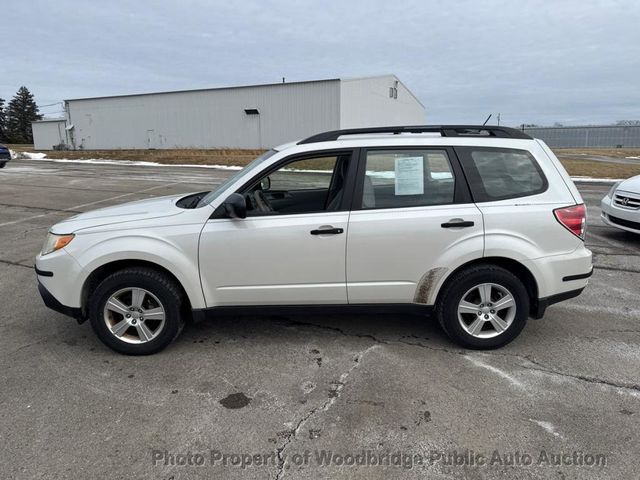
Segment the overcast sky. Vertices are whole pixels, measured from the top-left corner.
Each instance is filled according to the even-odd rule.
[[[41,106],[68,98],[278,82],[284,76],[289,81],[395,73],[427,107],[427,123],[482,123],[489,113],[501,113],[502,124],[567,124],[608,123],[624,119],[640,119],[640,1],[549,0],[545,1],[364,1],[205,0],[147,1],[137,0],[69,1],[2,0],[0,11],[3,45],[0,60],[0,97],[8,100],[22,84],[28,86]],[[43,113],[55,113],[61,106],[42,107]]]

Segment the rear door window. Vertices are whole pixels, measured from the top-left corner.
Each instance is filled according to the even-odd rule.
[[[447,151],[438,149],[394,150],[368,150],[366,156],[364,182],[362,190],[362,209],[411,207],[449,204],[454,203],[455,179]]]
[[[457,147],[456,151],[460,158],[474,198],[475,202],[486,202],[534,195],[544,192],[549,185],[535,158],[527,150],[478,147]]]

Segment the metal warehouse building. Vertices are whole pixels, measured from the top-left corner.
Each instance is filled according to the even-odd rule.
[[[208,89],[65,100],[66,119],[33,122],[34,146],[37,150],[48,150],[63,143],[72,149],[162,149],[185,148],[266,148],[329,130],[356,127],[425,123],[425,107],[394,74],[374,77],[347,79],[336,79]]]
[[[573,127],[525,127],[525,132],[534,137],[541,139],[551,147],[560,148],[631,148],[640,147],[640,126],[619,126],[595,126]]]

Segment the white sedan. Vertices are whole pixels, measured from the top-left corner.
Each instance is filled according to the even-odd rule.
[[[602,219],[606,224],[617,228],[635,233],[640,233],[640,175],[614,184],[610,191],[601,201]]]

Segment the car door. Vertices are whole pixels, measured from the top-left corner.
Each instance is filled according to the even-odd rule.
[[[239,190],[247,202],[247,217],[243,219],[213,218],[208,221],[201,234],[199,260],[202,284],[208,306],[243,305],[347,304],[345,266],[346,236],[351,195],[346,195],[348,178],[352,189],[355,173],[352,151],[342,151],[313,153],[288,158],[256,176]]]
[[[481,213],[472,201],[453,149],[440,147],[391,148],[367,148],[361,151],[352,213],[350,217],[347,244],[347,280],[348,300],[350,304],[429,302],[424,288],[418,287],[440,277],[455,264],[483,256],[483,222]]]

